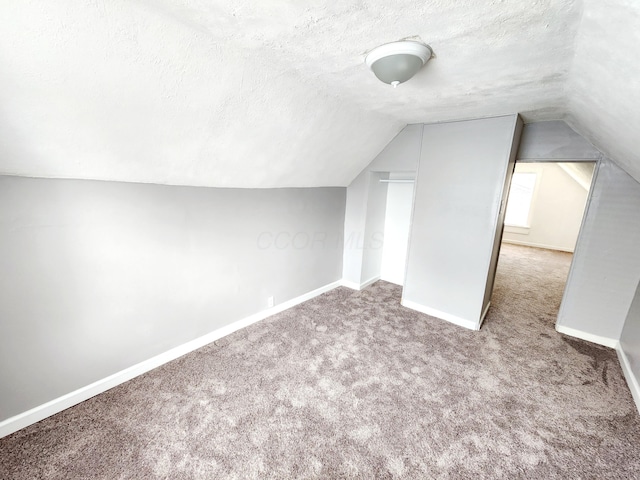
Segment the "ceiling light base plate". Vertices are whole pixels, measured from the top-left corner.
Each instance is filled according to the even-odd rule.
[[[366,64],[382,82],[395,86],[405,82],[414,76],[427,62],[433,55],[431,48],[425,44],[414,41],[406,40],[394,42],[379,46],[368,53],[365,59]]]

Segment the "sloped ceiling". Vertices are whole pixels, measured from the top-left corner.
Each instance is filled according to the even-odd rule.
[[[640,180],[640,0],[591,0],[586,2],[576,42],[575,53],[567,85],[568,110],[566,120],[573,128],[601,151],[610,157],[637,180]]]
[[[48,2],[25,0],[0,4],[0,173],[49,177],[80,178],[223,187],[346,186],[407,123],[431,122],[521,112],[527,121],[567,118],[572,126],[633,173],[639,172],[640,159],[630,134],[638,130],[638,27],[638,7],[622,0],[612,2],[556,0],[502,1],[353,1],[139,0],[90,2],[63,0]],[[363,64],[363,53],[379,44],[416,35],[432,47],[436,56],[415,78],[395,90],[379,82]]]
[[[586,191],[590,190],[593,175],[595,168],[595,162],[560,162],[555,164],[577,183]]]

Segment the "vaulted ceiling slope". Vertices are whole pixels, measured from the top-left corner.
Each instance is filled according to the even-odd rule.
[[[633,0],[543,0],[511,1],[383,0],[331,2],[327,0],[118,0],[101,2],[25,0],[0,4],[0,173],[49,177],[80,178],[223,187],[347,186],[404,125],[521,112],[527,121],[564,119],[639,179],[640,157],[633,142],[639,123],[639,9]],[[395,90],[379,82],[363,64],[363,52],[380,44],[415,35],[432,46],[436,56],[415,78]]]
[[[578,132],[640,182],[640,0],[588,0],[585,4],[580,27],[577,37],[574,57],[567,84],[567,122]]]

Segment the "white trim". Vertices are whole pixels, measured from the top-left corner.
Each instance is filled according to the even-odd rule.
[[[360,284],[344,279],[339,282],[342,286],[358,291],[362,290],[371,285],[377,281],[380,280],[380,276],[376,276]]]
[[[491,302],[488,302],[482,314],[479,322],[478,329],[479,330],[484,321],[489,309],[491,305]]]
[[[573,157],[569,158],[517,158],[515,162],[522,163],[596,163],[600,160],[601,156],[590,158],[577,158]]]
[[[408,183],[413,184],[415,183],[415,179],[379,179],[379,182],[382,183],[392,184],[393,183]]]
[[[638,410],[640,413],[640,383],[634,374],[629,360],[620,343],[619,342],[615,348],[627,383]]]
[[[371,285],[377,281],[380,280],[380,276],[375,276],[364,282],[360,285],[360,290],[361,290]]]
[[[509,239],[503,236],[503,242],[506,243],[527,246],[532,247],[559,251],[571,253],[574,253],[573,249],[551,245],[542,244],[530,242]],[[516,232],[507,232],[510,233],[518,233]]]
[[[601,345],[606,347],[613,348],[617,348],[618,340],[610,338],[592,334],[571,328],[556,324],[555,328],[557,332],[573,337],[577,338]]]
[[[360,285],[354,282],[347,280],[343,279],[341,282],[341,285],[347,288],[354,290],[360,290]]]
[[[62,396],[0,422],[0,438],[12,433],[106,391],[129,380],[182,356],[245,327],[334,289],[342,285],[342,281],[336,281],[265,310],[254,314],[213,331],[205,335],[173,348],[165,352]]]
[[[381,45],[373,49],[366,54],[365,61],[366,64],[371,70],[374,63],[379,60],[386,57],[401,54],[414,56],[418,58],[422,61],[422,65],[426,64],[428,60],[432,57],[432,51],[430,47],[422,43],[411,40],[402,40]]]
[[[450,314],[428,307],[424,306],[412,301],[402,299],[401,304],[405,307],[440,319],[471,330],[479,330],[480,326],[480,323],[466,319]]]
[[[530,231],[530,227],[529,225],[525,226],[519,225],[512,225],[505,223],[504,226],[504,233],[511,233],[521,235],[529,235]]]

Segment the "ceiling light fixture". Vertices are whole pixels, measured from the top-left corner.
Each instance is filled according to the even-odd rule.
[[[427,62],[431,58],[432,52],[431,48],[425,44],[409,40],[403,40],[382,45],[373,49],[366,55],[365,62],[367,66],[371,69],[378,79],[385,83],[392,85],[394,88],[412,78]]]

